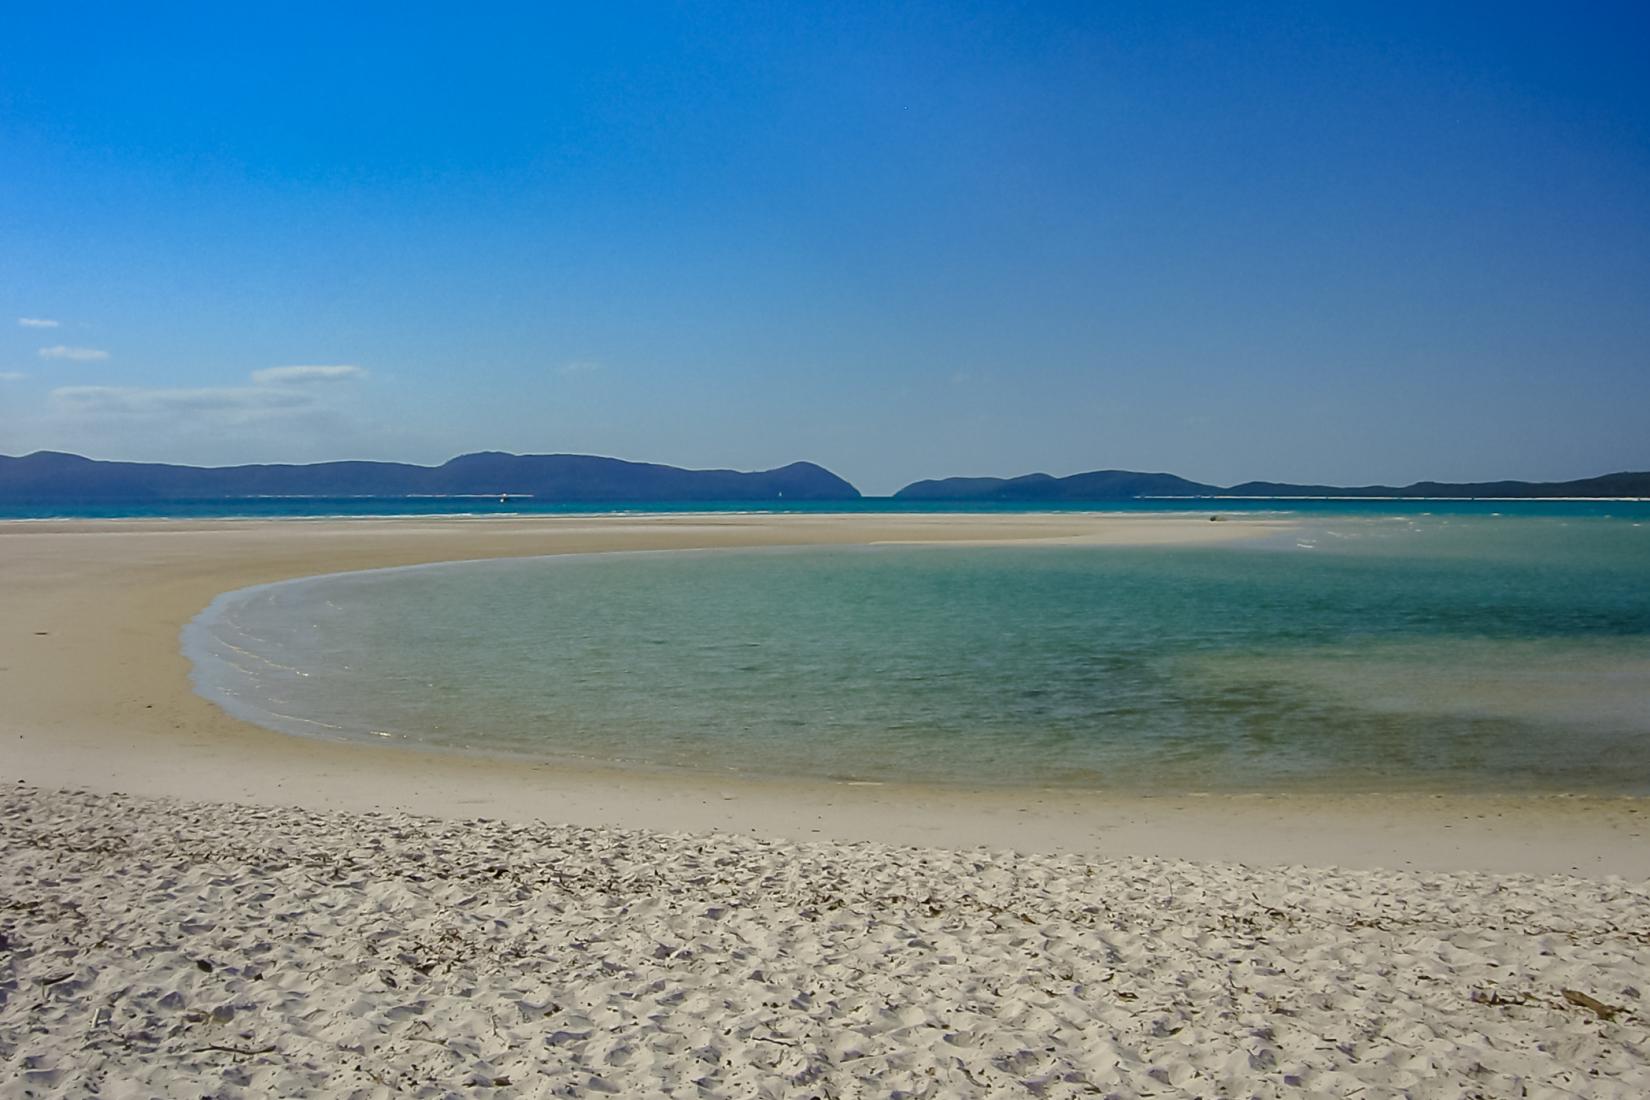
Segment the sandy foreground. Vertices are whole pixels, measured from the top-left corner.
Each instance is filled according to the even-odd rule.
[[[1230,864],[965,851],[337,813],[15,789],[0,792],[6,902],[0,910],[0,1036],[12,1095],[188,1096],[597,1095],[655,1096],[1644,1096],[1650,1093],[1645,985],[1650,976],[1650,885],[1560,877],[1250,868]]]
[[[1072,540],[1140,544],[1254,537],[1268,524],[1151,517],[697,517],[0,524],[0,1095],[585,1095],[1354,1095],[1650,1095],[1650,858],[1641,799],[1410,797],[1131,798],[1056,791],[966,791],[600,771],[294,739],[239,723],[191,692],[177,632],[219,592],[288,577],[412,562],[604,550],[911,541]]]

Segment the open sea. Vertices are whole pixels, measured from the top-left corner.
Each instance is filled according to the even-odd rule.
[[[1650,505],[1643,502],[1232,502],[1142,502],[1106,510],[1272,511],[1297,520],[1273,538],[1212,547],[942,546],[625,553],[438,565],[326,576],[223,595],[184,632],[199,690],[242,718],[294,734],[648,768],[841,779],[1180,792],[1458,790],[1650,794]],[[882,510],[833,502],[819,511]]]

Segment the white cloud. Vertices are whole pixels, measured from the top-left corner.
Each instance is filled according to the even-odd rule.
[[[313,397],[303,391],[261,387],[154,388],[100,386],[66,386],[52,389],[50,399],[62,410],[73,413],[112,416],[149,416],[177,412],[232,414],[261,413],[310,407],[316,404]]]
[[[381,422],[360,406],[361,394],[355,386],[319,384],[336,378],[360,376],[329,370],[319,375],[276,368],[284,373],[253,372],[239,380],[207,386],[65,385],[49,389],[14,429],[6,423],[8,415],[17,415],[25,402],[10,397],[0,401],[0,438],[11,440],[27,435],[34,447],[138,460],[199,462],[209,464],[255,461],[303,461],[337,457],[340,449],[389,451],[407,446],[404,425]]]
[[[251,377],[256,385],[289,385],[350,380],[364,378],[367,373],[363,368],[353,365],[296,365],[265,368],[253,371]]]
[[[14,382],[23,380],[27,377],[24,373],[16,371],[0,371],[0,382]]]
[[[59,327],[60,322],[52,319],[21,317],[16,320],[19,326],[27,328],[41,328],[46,329]]]
[[[79,361],[99,361],[109,358],[109,353],[102,350],[61,345],[40,348],[38,354],[43,359],[57,359]]]
[[[216,387],[152,387],[91,385],[59,386],[50,392],[51,401],[58,410],[71,415],[101,417],[152,417],[169,414],[180,414],[233,419],[313,409],[322,405],[318,394],[305,383],[334,381],[364,377],[367,372],[354,365],[310,365],[267,368],[251,371],[251,385]]]
[[[107,439],[129,434],[146,438],[203,439],[229,432],[242,441],[258,437],[276,441],[288,433],[323,438],[329,433],[349,434],[351,420],[333,397],[346,397],[350,391],[329,386],[304,384],[364,376],[365,372],[354,366],[307,366],[271,368],[251,372],[249,383],[229,386],[175,387],[84,385],[57,386],[47,394],[51,417],[65,434],[92,431]]]
[[[560,374],[569,376],[595,373],[604,369],[604,365],[600,362],[584,360],[566,362],[557,369]]]

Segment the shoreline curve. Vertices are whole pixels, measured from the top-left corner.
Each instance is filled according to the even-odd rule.
[[[708,515],[329,520],[139,521],[35,521],[0,524],[0,597],[12,620],[0,637],[0,688],[8,704],[0,721],[6,779],[39,786],[318,810],[379,811],[818,840],[1163,857],[1248,863],[1472,869],[1650,877],[1650,847],[1642,839],[1650,800],[1605,796],[1375,795],[1125,795],[1058,790],[969,791],[817,781],[650,773],[507,761],[393,745],[354,745],[285,735],[235,719],[194,691],[178,632],[212,600],[236,588],[358,569],[614,550],[1024,541],[1141,545],[1265,536],[1289,525],[1275,519],[1238,519],[1212,526],[1199,516],[1039,515]]]

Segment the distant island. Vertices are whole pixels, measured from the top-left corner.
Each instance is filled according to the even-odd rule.
[[[767,471],[693,470],[586,455],[518,455],[494,451],[463,455],[435,467],[389,462],[345,461],[295,465],[276,464],[211,467],[104,461],[59,452],[38,452],[22,457],[0,456],[0,500],[18,502],[205,500],[278,496],[307,497],[514,496],[554,502],[852,500],[861,495],[851,484],[816,464],[802,461]]]
[[[303,497],[512,496],[551,502],[831,501],[860,499],[859,489],[814,462],[798,462],[768,471],[695,470],[588,455],[483,452],[456,457],[438,466],[362,461],[208,467],[94,460],[71,454],[43,451],[20,457],[0,456],[0,501],[38,504]],[[917,502],[1070,502],[1189,498],[1474,498],[1503,499],[1650,497],[1650,472],[1626,472],[1564,482],[1501,481],[1477,483],[1419,482],[1400,487],[1306,485],[1256,481],[1225,487],[1195,482],[1170,474],[1104,469],[1060,478],[1040,473],[1011,478],[953,478],[918,481],[895,492],[894,499]]]
[[[1650,497],[1650,472],[1626,472],[1573,481],[1537,483],[1513,480],[1477,483],[1418,482],[1403,487],[1379,486],[1348,487],[1252,481],[1225,488],[1191,481],[1171,474],[1105,470],[1060,477],[1039,473],[1012,478],[955,478],[919,481],[896,491],[895,499],[918,501],[1100,501],[1149,498],[1247,497],[1424,498],[1494,498],[1517,499],[1578,497]]]

